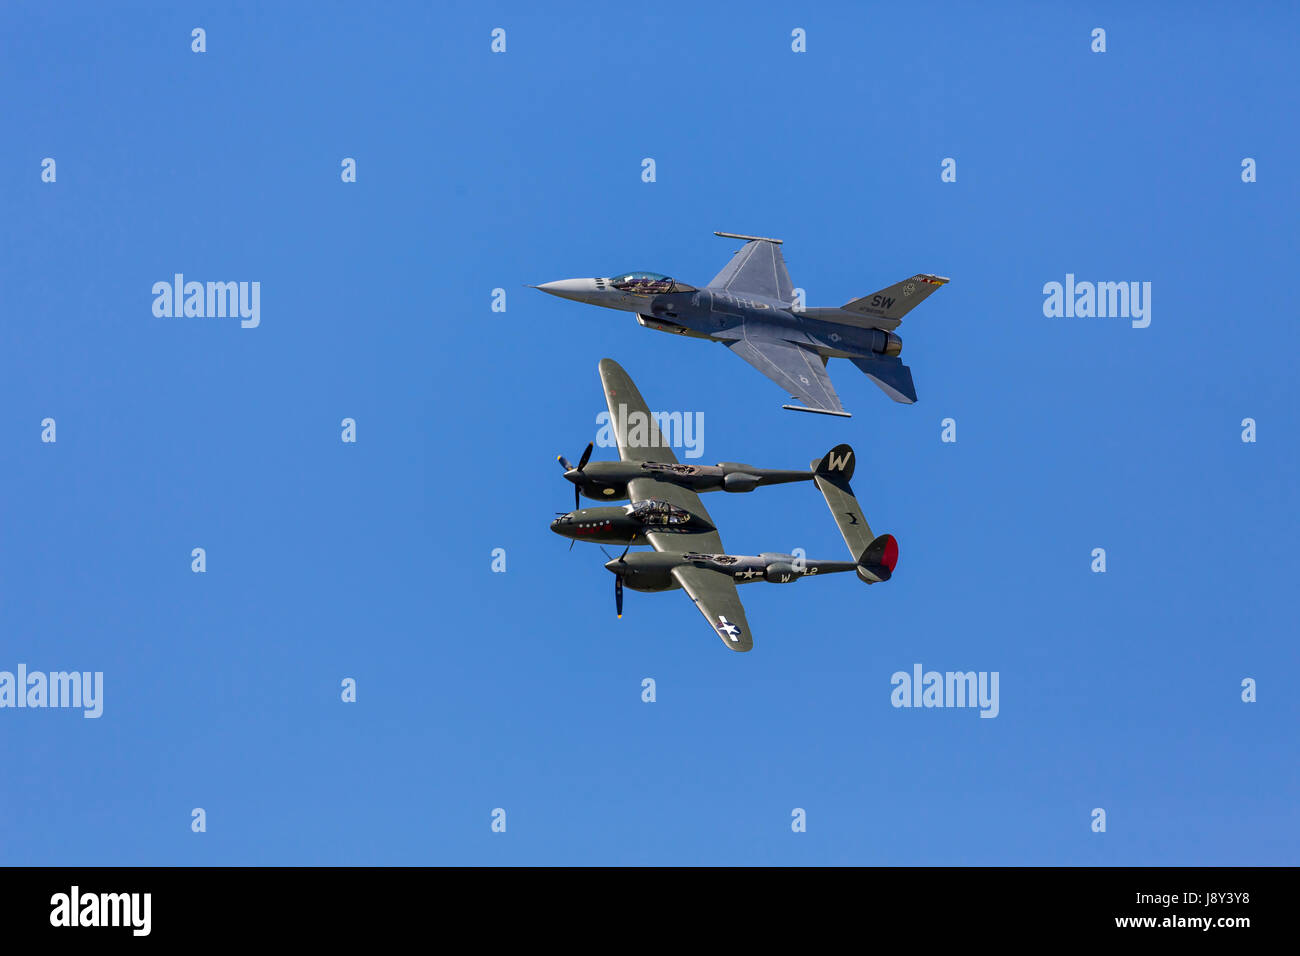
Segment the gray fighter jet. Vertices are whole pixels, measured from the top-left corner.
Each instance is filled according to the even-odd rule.
[[[718,232],[721,237],[747,240],[726,267],[703,290],[653,272],[629,272],[614,277],[559,280],[537,286],[540,290],[563,298],[635,313],[639,324],[646,328],[720,342],[789,392],[795,403],[783,408],[848,417],[826,372],[829,358],[847,358],[896,402],[913,403],[917,400],[910,369],[900,361],[902,341],[894,332],[905,315],[949,279],[935,275],[918,274],[837,308],[809,308],[798,302],[780,249],[782,240]]]
[[[623,554],[603,565],[615,575],[615,611],[622,616],[624,585],[638,591],[684,590],[728,648],[748,652],[754,644],[736,585],[758,580],[787,584],[805,577],[853,570],[868,585],[890,579],[898,559],[898,546],[892,535],[873,535],[848,484],[854,469],[854,451],[847,445],[839,445],[824,457],[812,462],[808,474],[823,494],[849,550],[852,561],[817,561],[781,552],[750,556],[724,554],[721,539],[699,496],[691,488],[666,477],[672,470],[639,472],[625,481],[630,505],[576,510],[551,522],[553,532],[574,539],[626,545]],[[614,360],[602,359],[599,369],[620,454],[624,463],[677,465],[672,450],[662,440],[642,396],[626,372]],[[655,552],[628,553],[632,544],[649,543]],[[648,427],[628,425],[636,413],[650,419]]]

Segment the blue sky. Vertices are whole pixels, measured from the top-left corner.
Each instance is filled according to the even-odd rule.
[[[103,671],[105,713],[0,709],[0,863],[17,864],[1295,864],[1300,846],[1296,624],[1295,176],[1295,9],[1289,5],[918,5],[576,5],[543,14],[534,5],[18,4],[0,11],[5,125],[0,184],[4,322],[0,324],[0,669]],[[605,355],[622,362],[654,408],[704,413],[704,460],[798,468],[843,440],[859,450],[855,488],[874,527],[897,535],[902,555],[893,581],[870,590],[845,577],[743,589],[756,648],[728,654],[682,594],[630,594],[620,622],[599,551],[554,537],[546,524],[573,499],[553,456],[581,454],[603,406],[595,365]],[[782,391],[716,346],[640,330],[629,316],[546,297],[524,284],[643,268],[705,284],[736,248],[713,229],[783,237],[791,274],[813,305],[836,305],[923,270],[951,277],[900,329],[921,401],[900,407],[844,361],[830,368],[851,420],[782,412]],[[844,544],[810,485],[705,499],[732,553],[792,549],[839,559]],[[193,279],[261,282],[261,323],[153,316],[151,286],[180,272]],[[892,708],[890,675],[913,667],[1000,673],[1000,711]],[[1152,321],[1044,317],[1042,286],[1065,278],[1152,282]],[[357,159],[357,183],[340,182],[342,157]],[[342,678],[357,680],[357,703],[340,702]],[[1107,29],[1107,53],[1089,51],[1094,27]],[[206,29],[207,53],[190,52],[192,28]],[[1258,182],[1241,182],[1242,158],[1258,161]],[[206,548],[207,572],[190,572],[192,548]],[[1090,831],[1092,808],[1107,810],[1107,833]],[[506,53],[489,51],[492,28],[506,29]],[[1089,571],[1095,547],[1107,549],[1107,573]],[[807,30],[807,53],[790,51],[792,29]],[[491,573],[492,549],[506,549],[507,573]],[[495,807],[507,810],[507,833],[489,831]],[[1240,441],[1244,417],[1257,420],[1258,442]],[[807,810],[807,833],[790,831],[794,807]],[[1240,701],[1245,677],[1258,681],[1258,702]],[[57,182],[41,182],[42,158],[56,159]],[[957,160],[957,182],[939,181],[945,157]],[[958,441],[940,442],[940,420],[952,417]],[[657,182],[641,182],[642,158],[655,158]]]

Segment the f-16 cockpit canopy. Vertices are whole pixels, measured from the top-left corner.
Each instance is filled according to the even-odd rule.
[[[619,291],[648,296],[666,294],[672,292],[692,292],[697,291],[694,287],[676,282],[669,276],[652,272],[631,272],[618,275],[610,279],[610,285]]]

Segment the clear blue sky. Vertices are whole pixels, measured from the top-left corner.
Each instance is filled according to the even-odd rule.
[[[19,864],[845,864],[1294,864],[1300,856],[1296,621],[1296,237],[1295,8],[1288,4],[906,4],[572,6],[542,13],[534,4],[12,4],[0,11],[2,293],[0,340],[0,669],[103,671],[105,713],[0,709],[0,862]],[[855,487],[873,525],[901,542],[896,578],[870,590],[844,577],[743,589],[756,649],[730,655],[681,594],[630,594],[620,622],[599,551],[555,537],[546,524],[573,501],[553,456],[580,454],[603,406],[595,365],[605,355],[623,363],[654,407],[705,413],[705,459],[797,468],[844,440],[860,451]],[[643,268],[704,284],[736,247],[713,229],[782,237],[794,281],[815,305],[836,305],[923,270],[952,277],[901,329],[921,401],[899,407],[844,361],[830,368],[852,420],[782,412],[780,390],[718,347],[638,329],[631,317],[546,297],[523,284]],[[706,500],[732,553],[789,549],[839,559],[845,549],[819,495],[799,485]],[[890,675],[923,667],[1000,672],[1000,715],[890,707]],[[153,317],[151,285],[180,271],[191,279],[260,281],[262,323]],[[1152,322],[1044,318],[1042,286],[1065,278],[1152,282]],[[339,701],[342,678],[357,679],[358,703]],[[341,158],[357,159],[358,182],[340,182]],[[492,28],[507,29],[507,53],[489,52]],[[191,53],[191,28],[207,29],[207,53]],[[1089,51],[1092,28],[1107,29],[1107,53]],[[1258,160],[1258,183],[1241,182],[1242,158]],[[1244,677],[1258,680],[1258,703],[1239,700]],[[357,420],[357,444],[340,442],[342,418]],[[1092,808],[1107,809],[1107,833],[1090,832]],[[957,183],[939,182],[944,157],[957,159]],[[506,834],[489,832],[494,807],[507,809]],[[808,811],[808,833],[790,832],[794,807]],[[939,442],[943,418],[957,420],[957,443]],[[1242,418],[1258,421],[1258,442],[1240,441]],[[190,572],[193,547],[206,548],[207,573]],[[206,809],[208,832],[190,832],[192,808]],[[642,678],[657,680],[657,703],[640,701]],[[793,28],[807,30],[807,53],[790,52]],[[40,442],[43,418],[57,420],[57,443]],[[1089,571],[1095,547],[1107,549],[1107,573]],[[657,183],[641,182],[642,158],[657,160]],[[42,158],[57,160],[57,182],[41,183]]]

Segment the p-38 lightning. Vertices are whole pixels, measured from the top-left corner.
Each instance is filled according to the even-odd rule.
[[[636,478],[647,478],[676,485],[698,493],[720,490],[733,493],[745,493],[766,485],[812,480],[812,471],[761,468],[737,462],[721,462],[714,466],[681,464],[670,454],[667,461],[660,455],[642,455],[631,460],[590,462],[595,442],[588,444],[575,467],[564,455],[557,455],[557,460],[564,469],[564,478],[574,484],[574,509],[580,508],[582,496],[603,502],[629,498],[629,482]],[[628,439],[641,449],[652,445],[646,427],[654,424],[653,417],[628,404],[627,396],[620,390],[624,381],[630,388],[631,396],[641,402],[639,394],[624,371],[612,360],[605,360],[599,368],[612,416],[622,413]],[[656,430],[656,440],[662,440]]]
[[[839,445],[799,475],[812,479],[823,494],[849,550],[851,560],[819,561],[784,553],[727,555],[715,526],[696,491],[655,471],[639,472],[625,480],[629,505],[578,509],[551,522],[551,530],[571,539],[625,545],[624,553],[603,565],[614,574],[616,611],[622,616],[624,586],[640,591],[684,590],[728,648],[748,652],[754,644],[736,585],[753,581],[789,583],[804,577],[851,571],[867,584],[889,580],[898,562],[898,545],[891,534],[874,536],[848,483],[854,471],[854,452],[848,445]],[[612,359],[602,359],[599,369],[622,462],[676,465],[674,453],[662,440],[653,421],[635,434],[647,436],[644,444],[629,441],[628,418],[636,411],[648,420],[649,409],[627,373]],[[655,551],[629,553],[632,544],[650,544]]]
[[[718,232],[720,237],[746,240],[728,265],[702,289],[655,272],[630,272],[611,277],[565,279],[541,284],[536,288],[555,296],[637,314],[637,322],[646,328],[720,342],[783,388],[800,404],[783,405],[786,409],[846,416],[825,368],[830,358],[848,358],[895,402],[914,404],[917,399],[910,368],[899,359],[903,342],[894,331],[907,313],[949,280],[929,273],[916,274],[881,290],[834,308],[804,307],[797,299],[781,250],[782,240]]]

